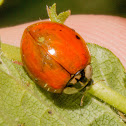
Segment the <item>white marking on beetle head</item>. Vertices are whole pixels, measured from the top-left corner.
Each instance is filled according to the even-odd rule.
[[[77,79],[76,81],[75,77],[69,82],[73,84],[77,83]]]
[[[91,65],[87,65],[85,69],[84,68],[85,73],[85,77],[89,80],[92,78],[93,71]]]
[[[79,74],[74,77],[79,80],[81,78],[81,74]]]

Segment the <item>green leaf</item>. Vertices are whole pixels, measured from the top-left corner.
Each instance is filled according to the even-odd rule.
[[[124,66],[122,65],[119,59],[120,58],[118,58],[109,50],[105,48],[99,46],[95,44],[88,44],[89,49],[91,53],[91,58],[92,56],[91,62],[93,69],[93,78],[96,82],[101,81],[107,86],[108,86],[119,93],[124,96],[126,96],[126,92],[125,79],[126,79],[125,70]],[[102,81],[103,80],[105,81]]]
[[[15,60],[19,62],[21,62],[20,48],[16,47],[12,45],[9,45],[4,43],[0,43],[1,45],[2,50],[4,54],[7,58],[11,58],[9,59],[14,61],[15,61]]]
[[[80,102],[83,95],[80,93],[71,95],[61,94],[56,94],[50,93],[44,90],[35,84],[28,76],[24,70],[22,66],[12,63],[9,59],[15,58],[9,54],[14,48],[14,47],[8,45],[9,51],[2,49],[7,54],[2,53],[0,60],[1,60],[2,64],[0,64],[0,122],[0,126],[15,126],[23,124],[27,126],[52,126],[56,125],[60,126],[61,125],[66,126],[64,125],[71,126],[69,125],[76,126],[74,125],[83,126],[92,125],[99,126],[97,125],[106,126],[124,126],[125,124],[122,120],[109,105],[91,95],[92,94],[88,93],[84,96],[84,105],[80,108]],[[94,72],[93,77],[96,81],[100,81],[104,79],[106,80],[102,82],[118,93],[125,96],[124,78],[125,78],[124,69],[118,58],[117,58],[108,50],[97,45],[92,44],[88,44],[90,51],[92,55],[92,65]],[[15,55],[16,57],[20,56],[19,50],[19,48],[15,49],[16,54]],[[109,77],[111,73],[115,73],[109,78]],[[119,86],[116,89],[116,83]],[[106,69],[110,70],[107,72]],[[110,69],[111,67],[111,72]]]
[[[4,0],[0,0],[0,7],[4,2]]]
[[[106,49],[94,44],[88,44],[88,46],[91,51],[92,59],[92,63],[91,63],[93,67],[93,80],[95,80],[94,85],[95,86],[92,86],[90,93],[97,97],[101,99],[112,106],[125,113],[126,115],[126,93],[125,78],[126,80],[125,70],[119,59],[113,54],[112,53],[110,50]],[[101,84],[102,82],[102,86]]]
[[[68,17],[70,16],[71,12],[72,11],[68,10],[64,12],[62,12],[58,15],[57,16],[56,9],[56,3],[55,3],[50,7],[47,6],[47,12],[49,17],[52,22],[56,22],[61,23],[63,24]]]
[[[125,73],[124,82],[126,88],[126,71]]]

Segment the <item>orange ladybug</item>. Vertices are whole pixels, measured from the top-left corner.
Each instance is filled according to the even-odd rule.
[[[90,64],[91,58],[90,53],[86,44],[82,37],[76,32],[72,29],[62,24],[54,22],[47,21],[45,22],[40,22],[32,25],[26,28],[23,34],[21,42],[21,51],[22,61],[25,69],[29,75],[35,82],[36,83],[46,90],[51,92],[58,93],[65,92],[63,93],[70,94],[75,93],[79,90],[75,88],[75,83],[76,85],[79,81],[81,85],[81,86],[80,90],[85,84],[87,82],[91,79],[92,71]],[[86,77],[86,82],[85,80]]]

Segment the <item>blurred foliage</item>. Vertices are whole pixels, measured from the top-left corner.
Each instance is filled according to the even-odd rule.
[[[48,18],[48,16],[46,10],[46,5],[47,5],[51,6],[53,3],[57,3],[57,11],[58,13],[69,9],[71,10],[72,14],[99,14],[116,15],[126,17],[126,1],[124,0],[50,0],[52,1],[48,0],[4,0],[4,2],[0,8],[0,27],[5,27],[19,24],[36,20]]]
[[[0,0],[0,5],[2,5],[4,1],[5,0]]]

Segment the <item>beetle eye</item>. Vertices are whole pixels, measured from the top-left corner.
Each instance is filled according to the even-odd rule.
[[[84,77],[85,79],[84,74],[85,76],[84,70],[80,70],[82,71],[78,71],[75,75],[71,75],[71,78],[68,83],[67,86],[70,85],[74,85],[78,82],[82,80]]]
[[[92,68],[91,65],[87,65],[85,69],[81,69],[83,70],[77,72],[76,74],[71,76],[71,78],[68,83],[67,86],[72,85],[78,84],[77,83],[78,81],[81,85],[81,83],[86,83],[86,82],[91,80],[93,71],[92,72]]]

